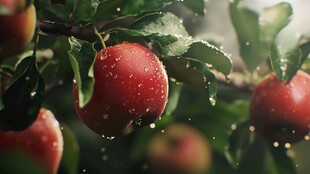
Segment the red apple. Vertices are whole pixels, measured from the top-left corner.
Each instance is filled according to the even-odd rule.
[[[255,126],[256,130],[268,139],[274,142],[283,143],[293,143],[299,141],[305,137],[310,131],[310,76],[304,72],[299,71],[287,85],[285,81],[278,80],[275,74],[271,74],[264,78],[255,88],[250,104],[250,115],[252,124]]]
[[[5,0],[0,0],[0,4],[12,10],[13,14],[4,15],[0,15],[0,25],[1,23],[0,32],[0,59],[6,57],[16,54],[26,48],[26,47],[32,39],[34,34],[36,23],[36,12],[35,8],[32,4],[26,9],[24,11],[20,11],[16,9],[18,5],[17,5],[19,1]]]
[[[79,108],[78,91],[77,84],[73,83],[73,92],[75,103],[75,108],[78,115],[87,126],[94,131],[102,135],[110,137],[124,135],[132,131],[134,127],[138,127],[151,124],[162,115],[167,101],[168,91],[168,83],[166,71],[156,55],[141,45],[136,43],[129,43],[125,42],[123,43],[109,47],[98,52],[94,63],[94,74],[95,82],[93,95],[89,103],[83,108]]]
[[[147,151],[147,157],[150,166],[150,170],[155,174],[204,174],[209,170],[212,158],[212,152],[208,141],[205,136],[193,127],[185,124],[180,123],[176,123],[169,126],[162,132],[158,133],[153,137],[149,143]]]
[[[63,148],[63,139],[59,124],[52,113],[49,110],[41,109],[35,122],[31,126],[24,130],[20,132],[10,131],[0,131],[1,142],[0,145],[0,154],[10,152],[21,151],[28,157],[41,166],[42,166],[46,174],[57,174],[58,169],[62,154]],[[17,163],[20,161],[14,161]]]

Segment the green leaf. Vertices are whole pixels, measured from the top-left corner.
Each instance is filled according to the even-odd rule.
[[[189,116],[191,119],[189,123],[193,124],[196,127],[202,130],[202,131],[209,139],[213,149],[218,153],[222,155],[225,155],[229,137],[228,133],[231,129],[231,125],[241,121],[248,117],[248,101],[242,101],[244,102],[239,101],[228,103],[218,100],[216,105],[214,106],[208,103],[208,98],[201,95],[201,100],[197,101],[193,103],[188,107],[188,111],[183,111],[187,113],[186,114],[185,118],[187,121]],[[186,105],[190,105],[187,102]]]
[[[310,41],[309,41],[305,43],[304,42],[301,46],[300,44],[300,49],[302,54],[301,59],[301,64],[306,60],[310,53]]]
[[[165,110],[164,115],[170,116],[176,108],[177,107],[180,96],[180,94],[182,89],[182,85],[180,85],[174,82],[170,81],[169,82],[169,91],[168,104],[167,102]]]
[[[274,40],[276,36],[282,28],[286,26],[290,21],[292,16],[292,8],[289,3],[284,3],[284,2],[275,5],[271,7],[265,8],[260,16],[259,20],[260,34],[260,39],[267,48],[266,49],[268,50],[274,41]]]
[[[156,11],[174,2],[176,2],[179,0],[158,0],[154,1],[144,0],[125,0],[127,1],[119,0],[105,0],[107,1],[102,1],[99,6],[96,14],[93,20],[114,19],[121,18],[131,16],[138,16],[136,15],[142,14],[146,12],[151,12]]]
[[[86,21],[90,21],[95,14],[99,5],[99,0],[79,0],[76,8],[74,12],[74,15],[77,20]]]
[[[255,70],[258,65],[264,60],[267,59],[267,55],[264,54],[261,50],[261,45],[259,41],[259,25],[258,18],[259,20],[258,14],[250,10],[243,7],[238,4],[238,1],[232,2],[231,0],[229,7],[230,16],[238,38],[239,46],[239,50],[241,57],[246,65],[247,68],[251,71]]]
[[[279,79],[289,81],[291,80],[298,70],[300,68],[302,55],[301,51],[299,47],[299,37],[296,37],[296,34],[293,29],[293,31],[289,29],[285,29],[278,35],[274,44],[272,47],[270,61],[271,59],[271,64]]]
[[[288,149],[283,148],[285,147],[272,147],[270,146],[269,150],[273,159],[273,163],[276,171],[277,171],[277,174],[297,174],[297,171],[295,166],[294,163],[293,159],[292,159],[287,155],[287,151]]]
[[[170,76],[176,79],[177,81],[185,83],[185,84],[200,90],[205,90],[208,92],[209,96],[209,101],[214,105],[216,101],[216,97],[217,89],[216,79],[213,73],[210,72],[207,66],[203,63],[194,59],[186,58],[173,58],[168,61],[165,61],[165,63],[166,69],[169,75]]]
[[[183,4],[194,12],[198,15],[200,16],[204,16],[206,11],[205,12],[205,7],[204,0],[184,0],[183,3]]]
[[[189,36],[185,28],[182,23],[178,17],[171,13],[167,12],[168,13],[156,13],[148,14],[139,19],[132,24],[130,28],[134,30],[137,30],[143,33],[144,35],[156,33],[159,33],[163,35],[174,35]]]
[[[266,141],[258,134],[254,132],[250,131],[250,129],[254,129],[254,127],[251,128],[248,119],[247,121],[236,124],[234,129],[229,138],[229,142],[226,154],[228,160],[233,167],[239,172],[236,173],[248,173],[259,174],[263,173],[274,174],[296,174],[296,169],[294,166],[293,160],[289,158],[286,154],[286,150],[281,147],[273,147],[271,143]]]
[[[61,4],[54,4],[56,5],[49,6],[45,8],[49,13],[50,11],[50,15],[52,15],[58,19],[63,22],[65,22],[69,21],[70,17],[70,9],[67,7]]]
[[[292,7],[287,3],[280,3],[275,5],[271,7],[265,8],[261,14],[258,14],[250,10],[245,7],[238,1],[231,1],[229,6],[231,19],[236,31],[239,43],[240,49],[240,54],[248,69],[252,71],[270,56],[270,51],[275,38],[282,28],[286,26],[290,21],[292,13]]]
[[[63,167],[67,174],[76,174],[78,173],[79,165],[79,145],[77,141],[76,137],[74,133],[69,127],[62,123],[61,125],[62,129],[62,133],[64,141],[64,148],[62,157],[61,166]]]
[[[69,59],[75,75],[75,79],[79,89],[79,101],[80,107],[83,107],[88,103],[92,96],[93,92],[93,86],[95,81],[93,71],[93,64],[96,54],[96,50],[94,49],[94,45],[85,41],[82,41],[77,39],[73,37],[69,37],[69,42],[71,46],[71,50],[69,50]]]
[[[37,66],[35,61],[35,57],[29,56],[31,57],[24,58],[17,68],[15,73],[12,79],[14,80],[13,82],[5,92],[3,95],[3,102],[4,108],[0,112],[0,128],[7,130],[13,130],[20,131],[25,129],[34,122],[37,117],[39,111],[41,107],[41,103],[42,97],[44,90],[44,83],[43,79],[38,71]]]
[[[208,64],[214,68],[218,71],[222,73],[227,77],[228,76],[232,69],[232,62],[230,58],[222,51],[205,41],[194,41],[194,43],[190,46],[189,50],[182,56],[194,58]]]
[[[1,161],[0,165],[0,169],[1,173],[7,174],[20,173],[38,174],[47,173],[48,171],[47,172],[48,169],[43,166],[40,162],[41,161],[34,160],[34,158],[30,156],[29,155],[29,154],[22,149],[18,149],[14,150],[5,150],[0,152],[0,161]]]
[[[247,121],[240,124],[233,124],[232,129],[233,127],[233,131],[230,137],[229,138],[229,143],[227,151],[227,157],[228,161],[232,164],[234,168],[237,168],[241,161],[244,157],[246,154],[248,150],[250,145],[254,142],[255,138],[255,133],[250,131],[249,129],[250,125],[248,121]]]

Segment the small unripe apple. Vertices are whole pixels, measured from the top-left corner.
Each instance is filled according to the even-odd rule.
[[[289,83],[287,83],[278,79],[274,73],[267,76],[256,86],[250,102],[250,113],[251,121],[255,128],[259,132],[265,137],[273,142],[284,143],[293,143],[302,140],[310,131],[310,76],[304,72],[298,71]]]
[[[166,128],[164,131],[158,133],[153,137],[149,143],[147,151],[147,159],[149,163],[151,172],[155,174],[205,174],[209,169],[211,164],[212,158],[212,151],[208,141],[204,135],[200,133],[200,131],[189,125],[181,123],[174,123]]]
[[[34,123],[31,126],[24,130],[19,132],[11,131],[0,131],[1,142],[0,145],[0,155],[3,153],[18,151],[22,151],[27,157],[43,168],[46,174],[57,174],[58,169],[62,155],[63,147],[63,139],[59,124],[52,113],[48,110],[42,108],[39,112],[38,116]],[[10,171],[1,171],[5,173]],[[14,161],[17,163],[20,161]]]
[[[148,125],[152,123],[161,116],[166,105],[168,93],[168,83],[166,71],[156,55],[141,45],[136,43],[129,43],[125,42],[101,50],[97,54],[94,64],[94,73],[95,83],[92,97],[88,104],[82,108],[79,107],[78,88],[76,83],[73,84],[73,92],[76,112],[83,122],[91,129],[99,134],[109,137],[125,135],[132,132],[133,128]]]
[[[30,5],[28,8],[23,11],[11,10],[15,13],[6,15],[0,15],[0,25],[1,23],[0,32],[0,58],[11,56],[20,52],[24,49],[26,48],[26,47],[32,39],[34,34],[36,23],[36,11],[34,5]],[[0,0],[0,4],[5,6],[8,8],[11,8],[10,6],[14,6],[16,5],[8,4],[11,5],[7,7],[3,0],[3,5]]]

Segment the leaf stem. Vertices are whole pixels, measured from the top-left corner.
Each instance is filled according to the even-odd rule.
[[[102,34],[100,34],[95,26],[93,26],[94,32],[98,38],[101,44],[104,49],[106,48],[105,40],[103,40],[107,37],[105,36],[103,39],[101,35]]]

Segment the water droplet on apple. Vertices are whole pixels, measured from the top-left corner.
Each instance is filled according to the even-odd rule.
[[[121,60],[121,56],[119,57],[118,57],[114,60],[119,61]]]
[[[55,147],[59,146],[58,145],[58,142],[55,141],[55,143],[54,141],[52,145]]]
[[[135,111],[135,109],[129,109],[129,113],[134,113]]]
[[[42,136],[41,139],[42,142],[46,142],[48,138],[46,137],[48,136]]]
[[[47,119],[48,117],[48,115],[44,113],[42,116],[42,119]]]

